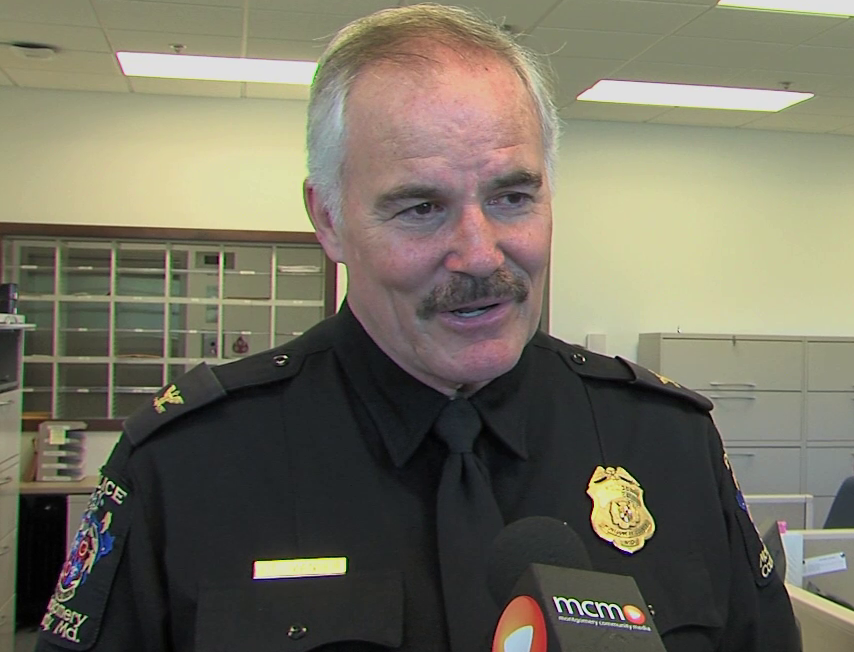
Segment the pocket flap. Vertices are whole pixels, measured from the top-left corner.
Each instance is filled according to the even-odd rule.
[[[401,646],[403,635],[403,587],[400,572],[355,573],[334,577],[264,580],[239,588],[202,588],[196,618],[196,649],[200,652],[283,652],[304,652],[330,643],[356,641],[392,648]]]

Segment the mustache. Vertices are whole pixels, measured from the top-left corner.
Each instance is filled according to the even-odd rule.
[[[448,282],[433,289],[417,308],[417,316],[422,319],[429,319],[441,312],[452,310],[483,299],[512,300],[518,303],[524,302],[529,296],[530,288],[527,278],[520,272],[515,272],[505,268],[500,268],[487,277],[477,277],[460,273],[454,274]]]

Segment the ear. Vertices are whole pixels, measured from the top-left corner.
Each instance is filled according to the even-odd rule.
[[[322,200],[316,187],[310,184],[309,179],[305,179],[303,186],[303,193],[305,206],[309,217],[315,230],[316,235],[326,254],[331,260],[337,263],[345,263],[344,259],[341,234],[341,225],[333,221],[331,214]]]

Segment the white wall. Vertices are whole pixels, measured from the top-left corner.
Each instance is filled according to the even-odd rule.
[[[660,331],[854,335],[854,137],[578,121],[566,126],[556,201],[552,301],[552,332],[568,340],[583,342],[585,333],[606,332],[609,353],[634,357],[638,333]]]
[[[551,329],[558,336],[581,343],[588,332],[606,332],[608,352],[634,358],[638,332],[659,331],[854,335],[854,137],[578,121],[567,124],[556,197]],[[301,200],[305,103],[294,102],[0,89],[0,221],[20,221],[310,231]]]

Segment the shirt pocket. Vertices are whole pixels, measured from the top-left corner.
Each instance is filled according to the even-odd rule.
[[[671,650],[670,640],[685,638],[698,642],[695,648],[677,647],[671,649],[690,649],[694,652],[715,649],[714,643],[720,635],[724,622],[714,595],[712,577],[701,554],[694,551],[688,551],[681,554],[671,556],[653,565],[646,565],[641,569],[633,569],[629,571],[636,579],[642,595],[654,613],[654,622],[659,633],[668,644]],[[699,646],[700,640],[705,641],[705,645]]]
[[[196,618],[196,652],[282,652],[302,652],[337,643],[364,643],[364,649],[387,649],[400,647],[403,637],[403,614],[404,598],[402,578],[398,571],[358,573],[335,577],[265,580],[240,588],[225,588],[211,587],[201,589]],[[353,644],[346,649],[357,649]]]

